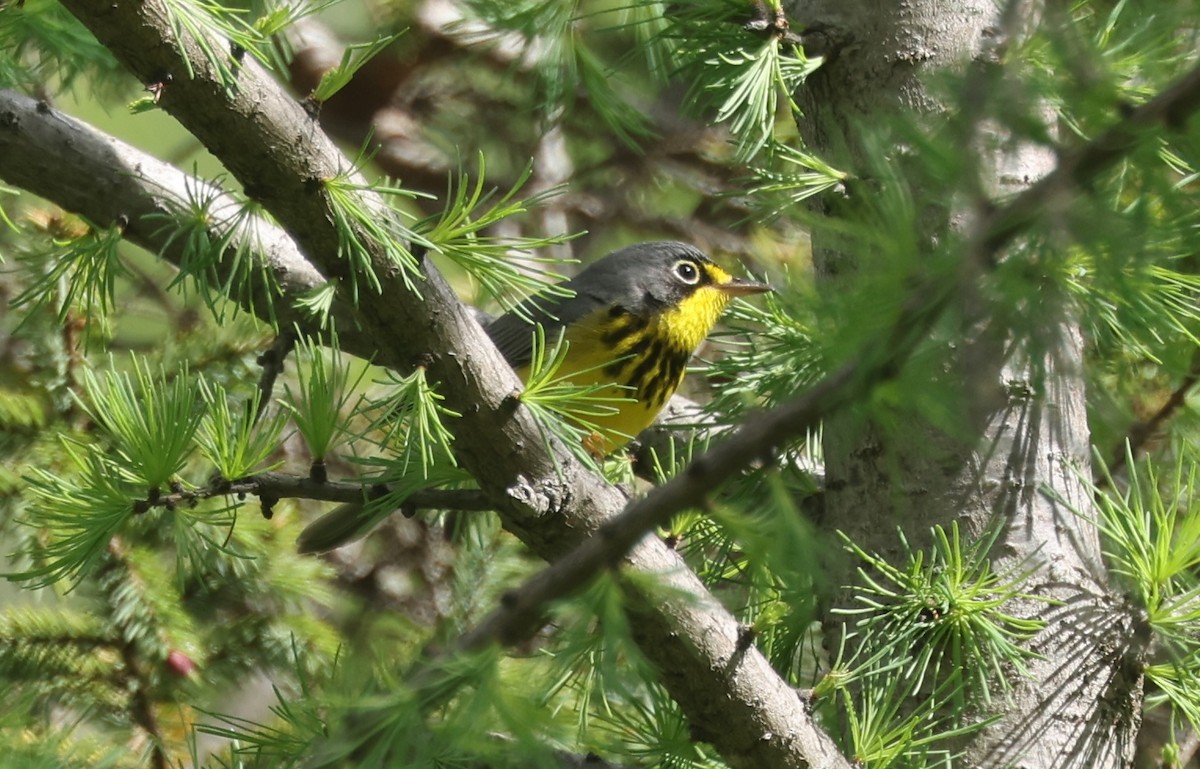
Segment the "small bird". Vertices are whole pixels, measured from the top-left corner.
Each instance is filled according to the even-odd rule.
[[[601,431],[592,452],[604,456],[622,447],[651,424],[681,383],[689,360],[712,329],[731,297],[770,291],[765,284],[733,277],[692,245],[669,241],[635,244],[602,257],[563,285],[565,295],[536,295],[491,323],[486,331],[521,378],[526,380],[532,352],[535,324],[542,326],[547,344],[552,346],[562,332],[568,345],[565,359],[556,376],[577,386],[608,385],[594,392],[595,399],[611,399],[614,413],[588,418]]]
[[[621,448],[652,423],[683,380],[688,361],[712,329],[732,297],[771,291],[766,284],[734,277],[693,246],[677,241],[638,243],[604,256],[561,286],[566,291],[533,296],[489,324],[485,329],[504,357],[522,379],[528,378],[533,352],[536,326],[541,326],[548,346],[562,335],[569,346],[556,376],[579,387],[600,386],[591,397],[611,399],[612,413],[587,417],[598,432],[585,445],[593,454],[606,455]],[[342,505],[309,525],[298,538],[299,552],[319,552],[337,547],[368,532],[377,521],[360,519],[361,504]]]

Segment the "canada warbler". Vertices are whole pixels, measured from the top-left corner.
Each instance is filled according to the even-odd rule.
[[[636,244],[611,253],[592,264],[562,286],[565,291],[534,296],[487,325],[487,333],[522,379],[527,378],[534,348],[535,326],[541,326],[547,344],[554,344],[561,334],[568,346],[556,377],[581,387],[601,386],[591,396],[610,400],[613,413],[587,417],[591,427],[598,429],[585,446],[595,454],[606,454],[618,449],[651,424],[682,381],[688,361],[716,323],[731,297],[770,291],[765,284],[733,277],[693,246],[670,241]],[[343,505],[310,524],[297,539],[300,552],[317,552],[340,546],[368,532],[383,515],[363,518],[361,503]]]
[[[527,378],[534,337],[534,324],[541,326],[548,346],[562,333],[567,344],[566,356],[556,375],[564,381],[584,387],[605,385],[591,396],[612,403],[612,413],[587,418],[600,433],[589,446],[598,454],[607,454],[623,446],[652,423],[682,381],[687,363],[716,322],[731,297],[768,291],[767,285],[733,277],[692,246],[670,241],[635,244],[603,257],[563,285],[565,292],[533,297],[491,323],[486,330],[501,352],[522,378]]]

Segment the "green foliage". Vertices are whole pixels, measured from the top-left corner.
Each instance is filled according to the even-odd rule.
[[[352,296],[358,298],[359,278],[364,278],[372,291],[379,293],[380,287],[372,250],[377,248],[381,253],[382,264],[397,268],[409,289],[419,294],[418,283],[422,278],[417,258],[411,251],[412,244],[428,247],[426,242],[398,220],[399,212],[372,209],[365,206],[361,193],[368,191],[386,198],[413,198],[415,194],[389,184],[368,185],[358,180],[357,165],[348,171],[323,181],[323,186],[333,206],[339,241],[338,256],[349,264],[349,277]]]
[[[32,394],[8,390],[0,390],[0,430],[22,432],[32,431],[45,427],[50,417],[47,400],[44,394]]]
[[[61,444],[72,473],[35,466],[28,467],[25,479],[30,502],[25,523],[47,532],[49,537],[28,552],[35,566],[8,576],[45,586],[63,580],[73,582],[94,571],[106,557],[106,549],[135,513],[145,514],[169,486],[172,491],[182,488],[179,477],[199,439],[205,454],[216,450],[217,439],[196,438],[204,413],[196,397],[197,390],[210,392],[206,383],[195,384],[185,368],[170,380],[162,370],[156,379],[145,360],[132,358],[133,376],[113,371],[101,378],[86,370],[83,375],[85,394],[80,403],[104,433],[98,441],[64,437]],[[223,512],[179,511],[175,521],[205,537],[199,526],[231,522]],[[242,439],[241,458],[246,458],[248,439]],[[226,449],[239,450],[237,436]],[[254,448],[262,456],[262,440]]]
[[[621,70],[608,65],[602,52],[605,33],[613,31],[602,23],[604,11],[578,0],[524,0],[500,3],[493,0],[467,0],[470,10],[495,30],[515,33],[521,37],[527,50],[538,51],[531,63],[536,78],[534,104],[546,123],[559,122],[569,110],[577,108],[575,94],[580,91],[587,96],[579,102],[596,115],[617,138],[632,145],[650,132],[649,121],[629,95],[633,90],[632,84],[625,81]]]
[[[708,587],[736,612],[756,646],[788,682],[797,688],[810,686],[821,668],[820,639],[817,623],[817,599],[828,587],[824,573],[828,558],[821,537],[808,520],[801,505],[816,492],[810,477],[797,469],[798,463],[749,473],[743,483],[721,495],[716,505],[676,516],[666,534]]]
[[[1016,570],[996,574],[988,557],[995,531],[975,543],[963,545],[956,524],[948,531],[934,527],[934,547],[926,563],[925,554],[911,550],[900,534],[907,561],[903,566],[894,566],[882,558],[868,554],[847,540],[847,547],[870,567],[858,569],[863,583],[856,597],[863,608],[845,611],[850,616],[859,616],[854,632],[864,646],[875,651],[882,660],[893,661],[909,657],[906,673],[917,691],[932,681],[935,686],[948,686],[960,711],[966,706],[966,693],[990,703],[993,685],[1007,693],[1011,675],[1028,675],[1024,662],[1032,653],[1020,643],[1034,636],[1045,623],[1012,614],[1005,608],[1014,601],[1035,602],[1039,599],[1021,590],[1027,575]]]
[[[111,54],[63,7],[53,0],[26,0],[22,3],[7,3],[0,7],[0,87],[30,91],[47,82],[56,82],[61,90],[70,92],[81,78],[92,78],[93,82],[109,82],[117,76],[118,66]]]
[[[178,272],[166,288],[181,288],[185,293],[190,286],[219,321],[224,321],[226,309],[232,304],[235,316],[242,306],[273,323],[275,318],[274,296],[279,290],[275,277],[264,262],[256,258],[255,250],[262,245],[255,240],[254,220],[262,214],[261,208],[249,201],[237,201],[224,190],[220,179],[207,183],[188,179],[186,201],[170,200],[168,213],[148,217],[162,223],[158,233],[162,238],[161,257],[174,246],[181,249]]]
[[[1154,467],[1131,463],[1128,492],[1122,495],[1101,491],[1099,499],[1100,523],[1107,542],[1106,554],[1110,559],[1113,572],[1122,575],[1133,587],[1139,600],[1149,611],[1150,622],[1171,637],[1185,638],[1188,634],[1171,632],[1174,615],[1171,608],[1177,597],[1190,593],[1194,567],[1200,563],[1200,508],[1194,504],[1198,469],[1180,455],[1172,473],[1160,481]]]
[[[951,768],[953,755],[947,746],[953,739],[983,728],[987,723],[955,728],[939,716],[938,709],[946,703],[946,694],[940,691],[930,695],[913,689],[913,679],[901,672],[885,669],[861,676],[849,675],[835,667],[830,674],[831,689],[822,692],[822,696],[833,695],[828,710],[836,706],[845,724],[842,739],[850,756],[857,762],[870,767],[919,766]],[[908,706],[920,693],[916,712],[905,712]],[[856,688],[848,686],[852,681]]]
[[[710,748],[694,742],[689,732],[687,722],[678,706],[661,686],[652,686],[644,695],[627,698],[620,708],[608,708],[598,716],[596,728],[602,734],[606,733],[616,740],[622,753],[653,766],[669,766],[684,769],[716,769],[724,765]]]
[[[83,234],[67,233],[51,240],[45,247],[27,252],[21,259],[29,274],[29,286],[12,301],[17,307],[28,306],[32,309],[49,305],[57,311],[59,322],[64,322],[69,312],[78,311],[85,317],[102,321],[113,310],[116,282],[127,274],[117,252],[123,236],[122,228],[115,226],[105,229],[99,229],[89,225]]]
[[[269,41],[263,51],[268,59],[267,66],[277,72],[286,72],[292,58],[292,52],[286,35],[289,29],[298,22],[336,7],[343,0],[302,0],[298,2],[281,3],[269,2],[251,2],[251,13],[255,15],[253,22],[254,31],[262,41]]]
[[[956,524],[949,531],[935,526],[933,546],[928,554],[912,550],[900,533],[905,562],[900,566],[866,552],[844,537],[848,551],[864,562],[854,597],[861,608],[840,611],[856,621],[845,630],[838,658],[812,691],[829,725],[855,759],[871,766],[948,766],[952,756],[948,747],[954,738],[986,727],[987,721],[971,720],[974,706],[992,701],[995,686],[1006,695],[1013,676],[1027,675],[1025,661],[1034,654],[1022,644],[1045,626],[1040,620],[1013,614],[1011,604],[1036,605],[1039,599],[1022,590],[1027,575],[1015,569],[1003,574],[995,572],[988,557],[997,529],[971,544],[962,542]]]
[[[220,84],[231,93],[236,89],[241,56],[247,53],[265,65],[270,64],[272,60],[267,51],[271,43],[252,25],[246,21],[242,11],[211,0],[166,0],[166,6],[175,36],[180,40],[189,40],[197,46]],[[197,75],[188,60],[188,75],[193,78]]]
[[[327,329],[331,309],[337,297],[337,283],[330,281],[296,298],[296,307],[305,312],[311,317],[318,319],[322,332]]]
[[[767,151],[751,169],[751,175],[747,182],[749,198],[758,213],[766,218],[773,219],[793,212],[811,198],[837,189],[849,177],[846,173],[831,166],[824,159],[787,144],[768,145]]]
[[[352,373],[353,361],[339,353],[335,336],[332,340],[330,353],[324,351],[321,339],[302,338],[298,341],[297,387],[286,386],[287,399],[282,403],[289,411],[315,462],[321,462],[347,437],[346,410],[356,405],[351,403],[366,372],[365,368],[359,367],[356,374]]]
[[[282,33],[297,22],[337,6],[340,0],[306,0],[302,2],[281,4],[267,3],[256,4],[255,12],[259,14],[254,21],[254,28],[265,38],[270,39]]]
[[[7,679],[17,678],[35,680],[44,691],[67,685],[82,689],[81,682],[103,680],[113,661],[102,623],[99,618],[84,613],[55,609],[26,607],[11,609],[0,616],[0,637],[13,640],[0,648],[0,675]]]
[[[417,476],[422,480],[429,479],[436,468],[456,465],[453,453],[453,434],[447,427],[444,420],[461,416],[442,405],[444,398],[437,393],[423,366],[418,366],[406,377],[387,371],[388,382],[395,388],[386,397],[372,402],[367,410],[382,414],[369,425],[366,430],[380,430],[384,433],[379,445],[393,448],[398,458],[392,471],[397,478]]]
[[[1148,82],[1164,82],[1192,64],[1186,46],[1196,35],[1192,10],[1169,3],[1156,3],[1152,19],[1145,16],[1135,3],[1123,0],[1113,3],[1080,2],[1071,5],[1069,28],[1062,29],[1065,41],[1044,34],[1033,37],[1028,46],[1028,60],[1034,65],[1032,74],[1050,79],[1058,97],[1051,102],[1059,115],[1074,132],[1087,137],[1111,117],[1108,111],[1115,103],[1142,103],[1153,91]]]
[[[494,190],[485,192],[486,160],[480,153],[478,164],[479,168],[473,188],[464,172],[460,171],[458,180],[451,179],[444,202],[445,206],[437,220],[430,219],[417,225],[416,230],[430,245],[432,251],[446,256],[463,269],[482,287],[486,295],[498,300],[506,311],[518,305],[510,299],[514,292],[563,294],[557,284],[563,277],[546,269],[557,264],[556,260],[532,256],[516,262],[513,253],[535,253],[536,249],[567,242],[569,236],[533,237],[506,237],[489,234],[489,230],[505,219],[523,214],[543,203],[554,191],[542,193],[525,200],[517,199],[516,195],[528,180],[533,168],[529,165],[509,190],[497,198]]]
[[[269,464],[269,459],[277,446],[286,421],[286,413],[276,412],[260,420],[262,392],[256,391],[242,402],[240,409],[231,409],[230,396],[220,383],[212,384],[201,381],[201,391],[206,406],[197,436],[197,442],[201,453],[224,479],[237,479],[252,473],[272,469],[279,466],[280,462]]]
[[[309,97],[314,101],[320,103],[328,100],[348,84],[359,70],[396,40],[398,35],[381,37],[368,43],[347,46],[339,64],[325,72]]]
[[[709,0],[672,8],[671,25],[661,34],[672,42],[681,74],[693,84],[688,102],[691,107],[713,110],[716,123],[728,123],[738,161],[747,162],[773,143],[780,97],[784,98],[792,112],[799,112],[790,95],[820,63],[819,59],[809,61],[799,47],[772,33],[766,17],[757,20],[747,19],[748,13],[782,13],[779,2],[761,3],[753,10],[744,3],[727,0]],[[752,28],[754,20],[764,24],[761,31]]]
[[[572,720],[576,738],[582,745],[603,737],[592,729],[604,730],[606,721],[615,717],[613,704],[640,699],[646,694],[628,674],[628,668],[641,669],[648,664],[628,641],[628,620],[623,613],[619,586],[611,580],[601,578],[583,595],[579,605],[557,607],[563,628],[547,651],[547,664],[538,672],[546,678],[537,695],[544,706],[560,710],[566,719]]]
[[[1151,701],[1168,703],[1194,726],[1200,726],[1200,677],[1195,666],[1200,659],[1200,583],[1197,579],[1197,567],[1200,563],[1200,502],[1197,497],[1200,469],[1191,450],[1179,453],[1173,469],[1163,472],[1150,463],[1135,462],[1132,456],[1127,457],[1128,490],[1115,494],[1113,479],[1109,475],[1105,488],[1096,488],[1100,527],[1110,568],[1128,587],[1137,612],[1142,612],[1151,634],[1150,645],[1140,654],[1155,653],[1167,660],[1146,666],[1145,677],[1158,688]]]
[[[1077,1],[1032,36],[999,52],[986,87],[964,100],[964,79],[949,74],[941,86],[946,112],[846,126],[847,154],[820,158],[797,137],[795,92],[821,62],[801,51],[777,1],[611,2],[604,0],[469,0],[461,25],[440,29],[412,3],[376,3],[367,22],[354,4],[169,0],[171,28],[202,52],[188,76],[212,68],[225,91],[238,89],[247,55],[286,77],[292,24],[311,15],[373,42],[350,47],[310,94],[330,127],[345,119],[333,97],[371,61],[404,64],[401,84],[341,139],[363,148],[354,162],[309,190],[332,201],[340,261],[323,286],[286,306],[250,232],[267,212],[216,177],[148,219],[86,232],[22,199],[5,209],[0,248],[20,266],[0,288],[11,305],[0,350],[0,442],[11,477],[0,478],[0,530],[15,552],[4,571],[38,598],[0,596],[0,735],[15,766],[186,764],[177,722],[229,741],[208,757],[192,746],[196,766],[562,766],[561,752],[657,766],[722,767],[639,653],[625,605],[628,586],[658,596],[651,578],[601,573],[584,592],[547,608],[543,630],[519,649],[438,656],[540,565],[487,513],[414,509],[418,491],[472,487],[454,452],[457,418],[421,362],[384,376],[340,353],[329,321],[335,302],[356,303],[394,273],[419,295],[428,256],[455,282],[511,309],[514,296],[550,289],[557,263],[538,250],[570,240],[562,225],[593,230],[572,244],[584,256],[637,239],[675,237],[703,244],[724,263],[738,251],[769,276],[778,293],[733,305],[694,390],[720,428],[788,399],[846,362],[891,353],[878,340],[916,352],[854,409],[861,425],[887,438],[916,424],[972,439],[950,353],[988,333],[1004,341],[994,365],[1055,351],[1060,319],[1076,318],[1085,330],[1091,425],[1102,455],[1167,403],[1176,410],[1096,496],[1108,567],[1129,593],[1122,618],[1144,618],[1146,640],[1121,663],[1148,682],[1148,701],[1198,728],[1200,516],[1195,513],[1195,399],[1188,384],[1200,338],[1200,239],[1195,200],[1200,137],[1194,127],[1150,128],[1114,169],[1071,191],[1003,257],[971,251],[970,232],[930,227],[962,213],[982,217],[1002,201],[980,189],[987,170],[976,129],[1051,149],[1096,136],[1195,62],[1195,11],[1187,4]],[[844,453],[846,436],[815,433],[803,445],[777,447],[734,483],[660,532],[745,627],[745,636],[793,687],[813,687],[813,710],[851,759],[872,767],[950,766],[973,709],[1002,699],[1030,661],[1029,638],[1043,629],[1021,565],[998,570],[991,536],[964,542],[956,528],[936,529],[927,553],[902,544],[898,561],[847,542],[862,576],[840,654],[830,661],[829,572],[839,556],[809,516],[820,511],[819,443]],[[56,2],[0,4],[0,83],[52,99],[129,90],[112,57]],[[624,455],[597,461],[586,439],[625,400],[563,381],[567,342],[538,334],[526,389],[514,397],[554,439],[636,495],[643,489]],[[365,546],[321,558],[295,555],[295,532],[310,512],[291,498],[245,498],[228,483],[272,469],[319,488],[326,477],[363,484],[362,500],[333,539],[364,531],[399,508],[413,516]],[[320,320],[325,337],[304,336],[275,388],[254,365],[243,308],[273,325],[296,309]],[[482,147],[470,173],[422,157],[394,184],[374,171],[399,117],[401,132],[455,156]],[[671,444],[638,472],[669,480],[720,433],[703,431]],[[809,204],[823,211],[824,267],[839,278],[807,290]],[[276,704],[253,714],[227,713],[256,680],[269,679]],[[89,356],[73,336],[79,322],[100,329],[85,341],[136,356]],[[902,326],[917,285],[934,332]],[[162,244],[157,256],[116,247],[132,231]],[[195,141],[179,133],[163,155],[184,162]],[[560,140],[568,162],[544,164],[542,150]],[[1047,104],[1069,135],[1050,134]],[[1042,394],[1038,378],[1011,398]],[[155,280],[174,292],[147,298]]]
[[[456,653],[428,665],[416,661],[415,691],[386,678],[364,687],[353,672],[356,662],[347,659],[344,679],[333,682],[332,691],[368,691],[352,698],[314,696],[330,709],[333,739],[324,740],[310,761],[312,766],[336,766],[352,754],[357,766],[439,766],[486,757],[492,766],[560,766],[564,757],[552,748],[574,741],[601,756],[623,752],[664,766],[721,767],[712,750],[691,742],[686,720],[661,686],[647,683],[650,668],[631,642],[619,584],[602,576],[577,600],[552,607],[554,629],[545,640],[542,653],[525,658],[505,658],[494,650],[475,653]],[[515,575],[495,572],[506,564],[495,549],[485,546],[477,565],[492,570],[487,581],[477,581],[481,573],[473,571],[459,582],[463,599],[484,604],[498,597],[489,593]],[[265,742],[264,750],[287,737],[248,735],[241,738],[248,747]],[[292,728],[292,718],[284,718],[282,729]],[[252,724],[241,724],[241,730],[262,729]]]
[[[50,539],[31,556],[38,565],[32,569],[7,575],[10,579],[28,580],[35,586],[41,587],[65,580],[77,580],[81,575],[92,572],[102,557],[106,544],[132,514],[133,489],[121,479],[120,469],[101,452],[89,446],[64,441],[63,448],[77,475],[66,477],[39,467],[30,468],[26,477],[29,506],[25,522],[33,528],[48,531]]]
[[[226,738],[233,744],[229,754],[249,766],[295,766],[295,758],[304,753],[307,747],[324,735],[327,723],[313,695],[313,677],[297,659],[294,672],[301,697],[294,701],[286,698],[277,687],[273,691],[279,701],[270,708],[277,725],[258,724],[248,719],[219,712],[209,713],[213,721],[196,726],[197,733]],[[300,650],[293,645],[292,654],[298,657]]]
[[[631,3],[619,5],[615,10],[616,18],[613,28],[634,33],[634,42],[629,53],[633,57],[644,57],[646,68],[653,77],[664,81],[669,77],[674,56],[671,43],[664,34],[670,23],[665,12],[667,3],[648,0],[644,2]]]
[[[96,769],[124,769],[135,766],[141,757],[124,745],[116,746],[96,734],[88,735],[69,722],[65,728],[30,729],[30,725],[39,718],[42,707],[37,698],[31,694],[9,691],[0,706],[0,739],[6,747],[5,763],[9,769],[60,769],[65,766],[86,766]]]
[[[793,289],[785,295],[770,294],[753,304],[741,301],[732,304],[724,323],[727,330],[713,336],[721,344],[722,354],[708,368],[720,383],[710,404],[710,411],[720,420],[736,419],[750,409],[766,404],[776,404],[816,382],[830,367],[828,347],[815,325],[815,306],[821,301],[818,297]],[[762,365],[764,361],[788,359],[791,365],[784,367]]]
[[[452,447],[453,437],[444,421],[460,416],[442,406],[443,399],[428,381],[425,368],[419,365],[407,376],[386,372],[391,389],[380,397],[366,397],[355,412],[368,420],[356,437],[357,443],[374,445],[379,454],[356,459],[361,466],[368,469],[362,501],[341,506],[306,527],[298,540],[303,551],[323,552],[360,538],[405,504],[411,495],[422,489],[460,487],[471,480],[469,474],[458,468]]]
[[[174,479],[185,463],[193,447],[192,440],[203,414],[196,397],[196,387],[185,368],[170,378],[162,368],[155,379],[147,361],[134,357],[131,362],[133,376],[113,370],[101,378],[89,370],[82,372],[85,396],[80,405],[105,432],[124,469],[123,475],[128,482],[153,490],[158,489]],[[115,369],[115,361],[109,365]]]

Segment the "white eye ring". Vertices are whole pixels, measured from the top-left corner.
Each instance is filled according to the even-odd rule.
[[[693,261],[689,259],[682,259],[673,264],[673,271],[680,280],[689,285],[695,285],[699,283],[701,278],[700,271],[697,264]]]

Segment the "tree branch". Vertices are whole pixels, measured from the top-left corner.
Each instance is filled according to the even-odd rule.
[[[125,221],[123,237],[179,267],[184,256],[182,239],[170,239],[170,229],[154,218],[177,211],[197,199],[212,200],[210,230],[215,240],[225,235],[235,220],[227,251],[246,249],[271,273],[280,292],[268,296],[260,282],[251,286],[242,307],[253,313],[274,305],[281,326],[318,330],[312,319],[294,308],[294,299],[328,282],[285,231],[256,216],[238,217],[242,202],[215,187],[40,102],[16,92],[0,89],[0,178],[81,215],[100,226]],[[340,302],[333,311],[342,348],[368,359],[376,349],[372,337],[361,332],[348,306]],[[222,259],[214,266],[223,282],[229,279],[231,259]]]
[[[319,483],[307,475],[299,476],[275,472],[266,472],[234,480],[219,479],[199,489],[182,489],[158,495],[142,502],[138,513],[154,507],[172,507],[191,504],[216,497],[253,495],[265,499],[275,500],[291,498],[344,503],[361,502],[367,499],[385,496],[389,491],[386,484],[364,482],[328,480]],[[482,492],[472,489],[423,489],[409,495],[399,508],[408,515],[419,509],[437,509],[467,511],[481,511],[493,509],[491,503]]]
[[[269,349],[260,355],[257,360],[262,369],[258,390],[259,401],[256,413],[254,418],[256,422],[261,419],[270,404],[277,378],[284,369],[286,358],[293,348],[296,340],[292,330],[284,328],[276,337]]]
[[[1147,419],[1138,422],[1131,426],[1124,441],[1111,452],[1107,475],[1115,476],[1124,469],[1127,463],[1127,457],[1138,457],[1147,441],[1179,410],[1184,406],[1188,395],[1200,380],[1200,349],[1193,353],[1190,369],[1181,382],[1157,411]],[[1107,478],[1098,478],[1096,482],[1106,484]]]
[[[143,217],[175,210],[196,197],[214,197],[213,211],[237,212],[239,203],[231,196],[222,197],[208,182],[187,174],[88,125],[21,94],[0,89],[0,177],[101,225],[122,218],[129,221],[122,236],[179,267],[182,260],[180,239],[169,239],[169,227],[149,226]],[[228,251],[246,248],[257,265],[272,271],[282,292],[268,298],[275,308],[291,308],[299,295],[323,285],[324,279],[285,232],[258,216],[240,217],[235,220],[214,216],[208,228],[214,241],[233,228]],[[667,457],[672,449],[695,440],[697,427],[672,427],[673,421],[694,425],[707,419],[697,404],[676,393],[655,424],[639,437],[635,457],[635,470],[643,479],[658,482],[652,453]],[[260,356],[260,414],[269,406],[273,383],[290,348],[289,320],[312,332],[319,330],[310,318],[285,310],[279,319],[281,330],[276,342]],[[397,368],[354,321],[354,311],[343,302],[335,301],[333,313],[339,332],[339,346],[346,352]],[[229,281],[229,260],[217,260],[215,266],[221,283]],[[253,297],[242,305],[250,312],[267,305],[266,297]],[[492,318],[474,308],[468,308],[479,324],[486,325]]]
[[[102,226],[120,219],[128,222],[122,237],[179,267],[183,256],[179,239],[170,240],[170,229],[144,219],[175,210],[196,198],[214,199],[213,212],[237,212],[240,204],[231,196],[223,195],[208,182],[188,174],[41,102],[16,92],[0,89],[0,178]],[[261,217],[224,218],[213,216],[208,230],[215,241],[233,228],[227,251],[246,249],[258,268],[270,269],[281,291],[269,297],[254,295],[242,307],[253,313],[269,304],[284,309],[278,321],[283,330],[293,323],[312,333],[319,330],[311,318],[290,310],[298,297],[325,284],[325,280],[286,232]],[[651,448],[666,452],[670,442],[683,443],[689,438],[669,422],[699,420],[699,406],[678,394],[674,396],[658,421],[665,423],[648,429],[639,442],[638,462],[649,463]],[[373,339],[359,328],[352,308],[335,299],[333,312],[341,350],[398,369],[398,362],[386,360]],[[273,346],[259,357],[262,370],[260,411],[268,404],[273,382],[289,349]],[[230,279],[229,260],[217,260],[215,266],[221,283]],[[481,326],[493,319],[476,308],[467,308]],[[282,330],[276,344],[282,344],[287,332]],[[648,468],[642,477],[657,480]]]
[[[430,266],[422,265],[424,304],[395,277],[380,251],[371,253],[385,282],[384,297],[364,295],[361,306],[368,329],[397,361],[433,354],[432,374],[445,387],[449,403],[479,406],[455,425],[464,462],[499,505],[507,525],[544,557],[552,557],[623,505],[622,497],[564,456],[556,459],[564,471],[561,480],[547,470],[555,463],[538,451],[527,415],[503,409],[504,396],[515,387],[515,378]],[[327,201],[313,186],[350,166],[285,96],[248,60],[239,76],[239,90],[231,96],[219,84],[192,41],[176,41],[159,3],[94,5],[77,0],[68,3],[130,69],[149,82],[170,71],[176,76],[163,95],[162,105],[189,127],[278,218],[323,268],[345,277],[345,266],[336,262],[337,246]],[[735,622],[682,568],[678,558],[650,540],[630,557],[642,569],[660,574],[690,595],[668,606],[633,611],[646,620],[647,655],[664,665],[668,685],[697,725],[715,736],[714,744],[736,765],[786,765],[827,758],[820,750],[829,745],[800,707],[774,695],[773,686],[784,686],[755,651],[743,655]],[[997,252],[1038,215],[1038,209],[1007,207],[1006,219],[990,218],[983,249]],[[200,76],[190,81],[174,46],[180,43]],[[763,675],[765,685],[756,690],[728,684]],[[1080,184],[1090,163],[1076,162],[1068,182]],[[364,192],[367,203],[384,213],[383,203]],[[1039,198],[1027,193],[1015,199],[1025,206]],[[407,340],[397,339],[399,327],[414,331]],[[772,738],[759,741],[765,726]]]
[[[383,361],[424,361],[450,408],[463,414],[452,422],[460,463],[473,474],[499,511],[506,526],[543,558],[556,558],[626,505],[626,496],[583,467],[562,447],[547,455],[538,427],[524,408],[513,409],[508,395],[520,386],[515,375],[433,266],[421,260],[417,285],[408,287],[384,247],[366,232],[357,233],[382,287],[381,293],[360,292],[358,308],[366,332],[373,335]],[[65,4],[142,82],[159,82],[172,75],[158,102],[218,157],[252,197],[264,205],[327,276],[349,280],[348,264],[338,259],[340,237],[324,182],[341,174],[360,182],[351,165],[301,108],[248,56],[241,62],[223,62],[237,70],[237,88],[228,88],[194,39],[176,36],[168,7],[160,0],[106,4],[69,0]],[[745,649],[738,624],[671,550],[650,540],[631,556],[633,567],[657,580],[660,589],[631,602],[630,609],[643,651],[662,668],[665,683],[694,724],[735,767],[845,765],[832,741],[814,723],[808,709],[755,648]],[[364,185],[356,203],[383,220],[392,216],[385,203]],[[209,50],[229,51],[227,41],[212,40]]]
[[[1157,128],[1180,131],[1200,106],[1200,67],[1194,67],[1148,101],[1124,114],[1109,128],[1095,138],[1061,154],[1053,172],[1045,176],[986,218],[981,231],[986,235],[978,247],[991,254],[998,253],[1016,237],[1049,212],[1057,211],[1094,179],[1117,163],[1138,145],[1148,131]]]

